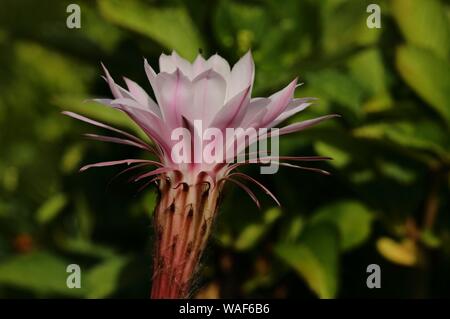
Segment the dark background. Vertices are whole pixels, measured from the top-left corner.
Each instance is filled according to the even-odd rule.
[[[333,173],[329,177],[283,167],[276,176],[258,176],[258,169],[247,171],[270,187],[283,204],[279,209],[261,192],[262,208],[260,212],[242,190],[228,185],[200,278],[196,280],[194,296],[210,298],[297,298],[382,297],[425,298],[450,296],[450,172],[450,8],[448,0],[403,0],[381,1],[382,28],[370,30],[366,25],[368,1],[346,0],[160,1],[128,0],[75,1],[81,8],[81,29],[66,28],[68,1],[2,0],[0,14],[0,297],[146,298],[150,292],[153,233],[150,221],[156,198],[153,190],[137,193],[138,186],[121,177],[109,183],[118,169],[108,168],[77,173],[81,164],[141,156],[131,148],[83,140],[81,133],[102,131],[60,115],[61,110],[75,111],[133,132],[137,128],[120,113],[84,100],[111,96],[101,76],[100,61],[104,62],[116,79],[126,75],[150,91],[143,68],[143,56],[156,68],[159,54],[173,50],[191,61],[200,50],[207,57],[217,52],[233,63],[251,47],[256,65],[254,96],[268,96],[297,76],[304,85],[296,91],[298,97],[315,96],[319,102],[291,121],[338,112],[343,117],[282,139],[280,150],[283,155],[321,155],[334,157],[332,162],[316,165]],[[81,265],[82,289],[66,288],[66,266],[73,263]],[[381,266],[382,289],[367,289],[367,266],[374,263]]]

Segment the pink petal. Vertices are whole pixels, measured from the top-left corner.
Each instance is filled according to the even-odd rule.
[[[287,107],[290,101],[292,100],[295,89],[297,83],[297,79],[295,79],[283,89],[274,94],[270,97],[271,103],[267,107],[268,110],[262,120],[261,126],[268,127],[270,123],[278,117]]]
[[[151,139],[162,147],[166,154],[170,154],[170,135],[168,135],[168,131],[166,126],[159,117],[154,114],[148,110],[143,110],[135,106],[136,102],[132,100],[128,99],[117,99],[112,102],[113,104],[117,104],[119,108],[125,112],[149,137]]]
[[[228,127],[234,127],[234,123],[240,122],[239,118],[244,116],[243,112],[250,99],[250,87],[247,88],[235,96],[222,107],[222,108],[216,115],[210,126],[211,127],[218,128],[224,130]]]
[[[159,73],[156,78],[156,89],[158,98],[158,102],[160,106],[165,124],[171,131],[174,128],[181,127],[181,115],[183,114],[194,106],[193,102],[194,100],[193,86],[191,82],[181,71],[178,70],[171,74],[163,73]]]
[[[106,78],[107,82],[109,85],[110,89],[112,92],[115,98],[121,98],[122,96],[121,92],[120,91],[116,85],[114,81],[109,72],[103,63],[101,63],[101,65],[105,73]]]
[[[193,70],[193,74],[192,74],[194,78],[200,74],[208,69],[210,69],[210,67],[207,67],[205,59],[199,54],[196,58],[193,64],[192,68]]]
[[[142,145],[133,141],[126,139],[119,138],[115,137],[99,135],[95,134],[85,134],[83,135],[91,139],[101,141],[127,145],[133,146],[149,151],[150,149],[149,147],[145,147]]]
[[[137,159],[127,159],[123,160],[109,161],[96,163],[83,166],[79,171],[82,172],[87,170],[88,169],[96,167],[100,167],[113,166],[118,165],[125,164],[129,165],[135,163],[146,163],[158,166],[162,166],[162,164],[158,162],[149,160]]]
[[[196,119],[199,119],[203,121],[203,126],[207,127],[224,104],[226,89],[226,83],[222,76],[211,69],[202,73],[195,78],[192,83],[193,96],[193,104],[186,107],[183,111],[183,115],[192,121]]]
[[[225,178],[221,180],[228,181],[230,181],[234,183],[243,189],[251,198],[255,203],[260,210],[260,204],[255,194],[244,184],[236,180],[229,178]]]
[[[237,94],[246,88],[250,86],[252,88],[254,80],[254,64],[252,56],[250,51],[248,51],[233,67],[231,72],[230,79],[227,90],[227,95],[226,99],[229,100]]]
[[[143,179],[149,177],[171,171],[174,169],[166,167],[162,167],[157,169],[156,169],[152,171],[141,175],[134,179],[136,180],[133,181],[138,181]]]
[[[278,124],[298,113],[304,110],[311,105],[313,104],[301,101],[297,101],[293,100],[292,103],[291,101],[285,111],[280,114],[275,120],[270,123],[270,127],[274,127]]]
[[[100,122],[91,119],[70,111],[65,111],[61,113],[68,116],[79,120],[93,125],[96,126],[110,130],[123,135],[132,140],[145,147],[149,146],[142,140],[138,138],[133,135],[121,130],[115,128]]]
[[[252,124],[255,124],[260,122],[267,111],[267,106],[272,101],[268,98],[253,98],[248,105],[243,119],[242,120],[241,127],[246,128],[253,126]]]
[[[163,54],[160,57],[160,72],[172,73],[176,71],[176,69],[179,69],[184,75],[190,79],[192,78],[192,65],[186,60],[181,57],[180,57],[174,50],[170,56]]]
[[[273,193],[262,184],[258,181],[251,177],[247,175],[242,173],[237,172],[229,175],[228,175],[229,177],[236,176],[241,177],[248,180],[252,182],[258,186],[267,194],[276,202],[278,206],[281,206],[280,202],[278,200]]]
[[[217,54],[215,54],[208,59],[206,63],[206,68],[208,69],[212,69],[221,75],[225,80],[228,83],[230,76],[230,67],[227,61],[221,57]]]
[[[280,135],[290,134],[296,132],[298,132],[313,126],[325,120],[341,116],[337,114],[330,114],[332,115],[328,115],[296,123],[286,126],[280,129],[279,130],[277,135],[282,136]]]
[[[134,99],[142,105],[145,106],[150,109],[153,113],[159,115],[160,117],[161,113],[160,110],[157,104],[151,98],[141,86],[140,86],[135,82],[129,79],[124,77],[124,80],[127,86],[130,93],[134,98]]]

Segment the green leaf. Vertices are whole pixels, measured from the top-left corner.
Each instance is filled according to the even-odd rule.
[[[275,247],[275,252],[280,258],[297,271],[300,276],[304,279],[312,290],[321,298],[332,298],[336,296],[338,288],[338,234],[337,230],[334,226],[327,223],[321,223],[314,225],[308,225],[301,237],[298,244],[283,243],[279,244]]]
[[[371,98],[364,103],[364,111],[371,112],[384,111],[392,106],[392,101],[388,90],[386,72],[379,49],[367,49],[352,57],[348,62],[349,69],[352,76],[364,89],[365,91],[369,92]]]
[[[415,90],[417,94],[433,107],[447,122],[450,126],[450,64],[446,61],[439,58],[430,51],[424,49],[420,49],[412,46],[402,46],[398,48],[396,55],[396,67],[407,84]]]
[[[429,121],[418,121],[414,123],[410,122],[378,123],[366,125],[353,130],[354,136],[381,140],[386,139],[402,146],[413,149],[430,151],[440,156],[448,156],[447,152],[449,142],[445,130],[441,129],[437,123]]]
[[[404,36],[409,43],[416,46],[429,49],[443,59],[448,59],[450,52],[450,27],[449,20],[445,12],[445,8],[441,1],[435,0],[392,0],[392,12]]]
[[[307,84],[316,90],[327,99],[329,99],[342,105],[357,115],[361,113],[362,98],[364,93],[360,85],[352,77],[347,74],[334,69],[327,69],[316,72],[307,74]]]
[[[153,7],[148,5],[143,1],[129,0],[125,2],[116,0],[99,0],[99,6],[100,10],[105,17],[112,22],[129,29],[149,37],[162,45],[168,49],[174,49],[185,58],[192,59],[197,55],[199,49],[204,47],[197,30],[186,9],[182,6],[172,7]]]
[[[281,215],[281,210],[278,208],[273,208],[266,211],[264,215],[264,221],[260,223],[255,224],[251,224],[245,227],[243,231],[239,235],[234,244],[236,250],[247,250],[255,246],[262,237],[266,234],[270,227]]]
[[[60,165],[62,172],[67,173],[73,172],[73,171],[77,169],[82,159],[84,152],[84,148],[82,144],[74,144],[67,148],[61,160],[61,164]]]
[[[55,218],[63,209],[67,202],[67,198],[64,194],[61,193],[54,195],[46,201],[41,206],[36,213],[36,219],[40,224],[44,224],[49,222]]]
[[[253,224],[246,226],[242,232],[241,232],[236,240],[234,245],[236,250],[247,250],[255,246],[255,245],[262,237],[265,232],[265,226],[262,224]]]
[[[88,240],[81,238],[68,238],[64,239],[61,239],[60,246],[63,249],[67,252],[78,254],[81,254],[87,256],[103,258],[109,258],[115,255],[114,254],[113,250],[109,247],[94,243]]]
[[[327,205],[319,209],[313,216],[311,223],[320,223],[326,221],[334,223],[339,230],[340,236],[340,246],[343,251],[346,251],[354,248],[360,245],[366,241],[370,235],[373,218],[373,214],[361,203],[356,201],[343,201]]]
[[[442,240],[435,234],[430,230],[425,230],[421,232],[420,237],[421,242],[428,247],[433,248],[439,248],[442,244]]]
[[[381,33],[381,29],[376,28],[372,29],[368,28],[366,22],[368,15],[366,11],[367,6],[373,1],[363,0],[358,1],[345,1],[336,5],[331,3],[331,1],[323,1],[324,5],[322,11],[323,35],[322,39],[324,51],[328,54],[347,50],[357,45],[367,45],[375,43],[378,39]]]
[[[378,164],[380,170],[384,175],[393,179],[400,183],[405,184],[412,184],[416,179],[417,174],[414,170],[410,169],[399,163],[384,161],[380,161]]]
[[[245,52],[263,40],[267,36],[268,18],[263,7],[249,4],[239,3],[231,1],[220,1],[215,12],[214,29],[219,40],[227,47],[236,47],[237,51],[241,54]]]
[[[103,298],[108,296],[116,290],[119,281],[119,277],[120,273],[128,261],[128,258],[120,257],[114,257],[110,259],[103,262],[99,265],[89,270],[87,277],[88,292],[87,295],[88,298]]]
[[[322,156],[327,156],[332,158],[332,161],[329,162],[330,164],[339,168],[345,167],[351,160],[351,155],[346,152],[346,151],[339,148],[335,145],[330,144],[323,141],[319,141],[314,144],[314,146],[318,154]]]
[[[12,257],[0,264],[0,284],[4,284],[10,286],[23,289],[30,290],[38,294],[46,296],[54,295],[75,296],[79,297],[83,295],[85,289],[69,289],[66,284],[67,276],[69,275],[66,271],[66,267],[71,264],[56,256],[46,252],[36,252],[31,254],[23,255]]]

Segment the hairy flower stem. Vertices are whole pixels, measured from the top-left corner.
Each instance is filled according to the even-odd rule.
[[[218,199],[221,188],[220,184],[213,186],[200,178],[193,186],[183,182],[176,182],[175,176],[167,176],[159,183],[160,198],[154,213],[155,241],[153,280],[151,298],[185,298],[189,296],[192,278],[197,269],[203,251],[206,245],[217,208]]]

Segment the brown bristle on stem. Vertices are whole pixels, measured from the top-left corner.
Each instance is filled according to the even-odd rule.
[[[216,184],[204,197],[205,181],[201,180],[193,185],[183,183],[181,187],[170,178],[162,178],[159,186],[160,196],[154,215],[155,237],[155,245],[153,279],[151,298],[157,299],[178,298],[184,298],[189,297],[192,278],[198,267],[200,258],[210,233],[216,210],[222,183]]]

